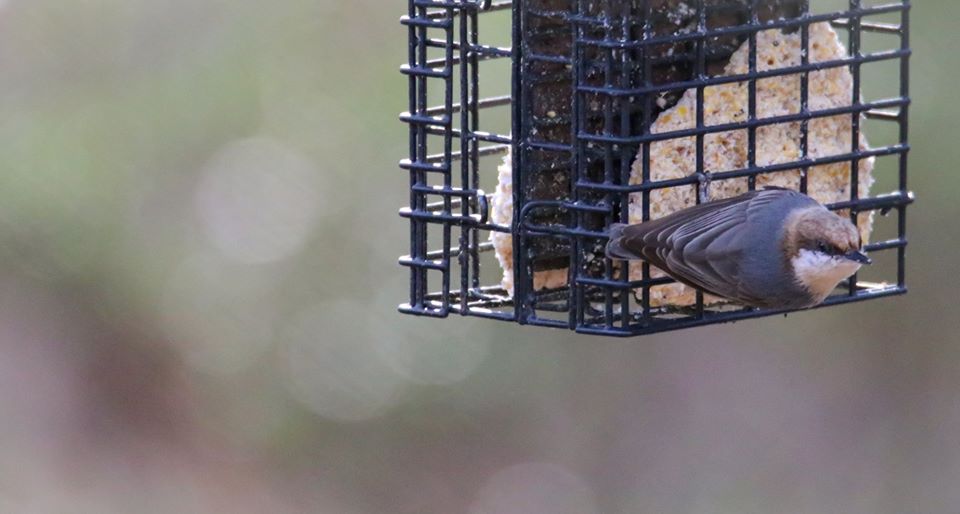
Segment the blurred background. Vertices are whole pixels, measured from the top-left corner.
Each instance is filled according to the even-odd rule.
[[[395,261],[407,249],[408,225],[395,214],[407,201],[407,178],[396,162],[406,154],[407,131],[396,117],[406,106],[406,81],[396,69],[405,58],[404,2],[309,0],[4,0],[0,2],[0,511],[33,513],[180,512],[294,513],[704,513],[956,513],[960,507],[960,311],[959,145],[956,138],[960,54],[954,50],[960,4],[947,0],[918,1],[913,16],[912,186],[921,201],[910,209],[909,296],[824,310],[628,340],[602,339],[473,319],[420,320],[395,313],[406,294],[407,273]],[[896,91],[892,78],[863,86]]]

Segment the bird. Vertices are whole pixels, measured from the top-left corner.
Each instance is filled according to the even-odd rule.
[[[872,261],[863,251],[860,233],[853,222],[832,212],[811,197],[792,190],[770,187],[726,199],[711,201],[678,211],[664,217],[638,224],[613,224],[608,231],[607,257],[617,260],[643,260],[660,269],[675,280],[716,296],[751,307],[782,310],[806,309],[821,304],[842,281]]]

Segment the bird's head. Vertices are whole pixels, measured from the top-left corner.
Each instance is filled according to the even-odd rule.
[[[822,207],[818,206],[797,211],[788,218],[785,229],[784,250],[793,270],[796,280],[816,297],[825,298],[843,280],[857,272],[862,265],[872,262],[861,250],[861,239],[859,230],[852,222],[829,211]]]

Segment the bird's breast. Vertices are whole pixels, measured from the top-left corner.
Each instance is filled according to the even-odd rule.
[[[861,266],[857,263],[843,259],[838,259],[821,253],[804,249],[799,251],[797,255],[791,260],[794,275],[798,283],[806,289],[819,302],[824,300],[838,285],[842,281],[857,272]]]

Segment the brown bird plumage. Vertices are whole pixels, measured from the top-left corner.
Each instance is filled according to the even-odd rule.
[[[633,225],[616,225],[611,228],[607,254],[612,259],[642,259],[659,268],[676,280],[714,295],[752,306],[774,308],[803,308],[818,304],[844,279],[869,260],[860,251],[859,233],[851,222],[832,213],[808,196],[782,189],[767,189],[698,205],[649,222]]]

